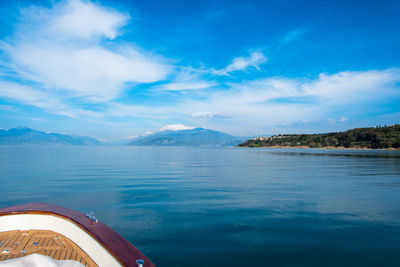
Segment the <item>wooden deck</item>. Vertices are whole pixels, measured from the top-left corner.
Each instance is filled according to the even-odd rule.
[[[153,263],[135,247],[129,242],[114,231],[109,227],[100,221],[101,222],[94,223],[90,220],[82,213],[62,207],[43,203],[31,203],[10,207],[0,208],[0,216],[6,215],[25,214],[46,214],[60,217],[73,223],[91,235],[95,239],[117,259],[122,266],[137,266],[136,260],[140,259],[144,260],[144,267],[156,267]]]
[[[0,261],[21,257],[32,254],[40,254],[45,255],[57,260],[74,260],[79,262],[86,266],[97,266],[89,256],[84,251],[68,238],[55,232],[43,230],[29,230],[25,231],[14,231],[0,232]]]

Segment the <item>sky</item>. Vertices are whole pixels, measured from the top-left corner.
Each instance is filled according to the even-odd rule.
[[[46,0],[30,1],[25,0],[7,1],[0,0],[0,129],[24,126],[44,131],[91,136],[110,141],[118,140],[156,130],[170,124],[181,124],[190,127],[203,127],[241,136],[267,135],[282,133],[320,133],[362,127],[400,123],[400,1],[353,1],[349,0],[261,1],[108,1],[71,0],[59,1]]]

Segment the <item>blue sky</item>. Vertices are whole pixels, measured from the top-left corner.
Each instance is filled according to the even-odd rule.
[[[115,140],[159,129],[168,124],[182,124],[193,127],[204,127],[238,135],[255,135],[281,133],[306,133],[335,131],[358,127],[400,123],[400,1],[300,1],[91,1],[77,0],[55,1],[0,1],[0,128],[9,128],[21,125],[46,131],[87,135],[110,140]]]

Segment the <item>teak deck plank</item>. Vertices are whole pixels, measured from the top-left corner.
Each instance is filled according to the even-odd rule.
[[[49,255],[50,257],[54,258],[55,252],[56,254],[56,249],[51,249]]]
[[[76,259],[76,252],[74,249],[71,253],[70,259],[75,261]]]
[[[1,244],[0,247],[0,261],[17,258],[32,254],[38,254],[45,255],[57,260],[74,260],[80,262],[86,266],[97,266],[89,256],[78,246],[72,241],[66,237],[54,232],[45,230],[31,230],[27,231],[13,231],[1,232],[0,239]],[[6,249],[10,251],[7,253],[2,253]],[[37,242],[37,244],[33,243]]]
[[[59,260],[64,260],[65,258],[65,254],[66,256],[67,249],[63,249],[60,255]]]
[[[55,254],[53,258],[57,260],[58,260],[61,253],[61,250],[59,249],[57,249]]]

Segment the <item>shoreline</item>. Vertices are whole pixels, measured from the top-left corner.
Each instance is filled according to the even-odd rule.
[[[359,147],[355,147],[351,148],[347,147],[329,147],[331,146],[325,147],[319,147],[299,146],[260,146],[256,147],[246,146],[238,146],[236,147],[243,148],[286,148],[305,149],[317,149],[336,150],[369,150],[378,151],[376,150],[383,151],[400,151],[400,149],[396,148],[379,148],[373,149],[375,148]]]

